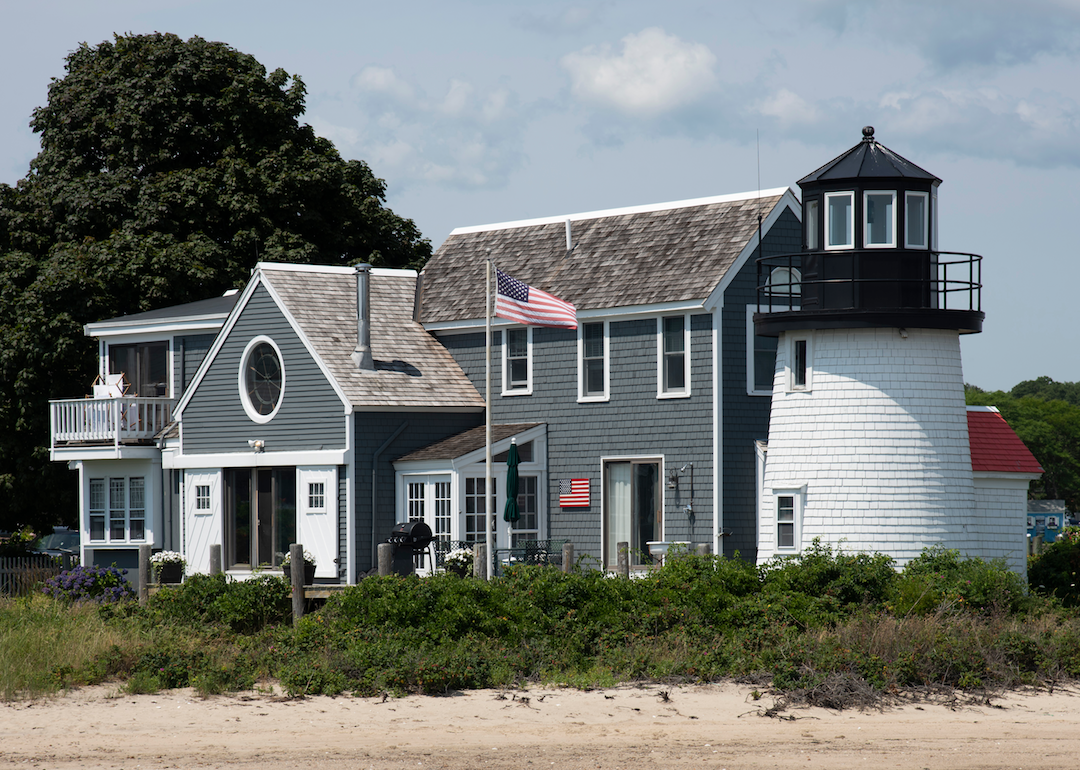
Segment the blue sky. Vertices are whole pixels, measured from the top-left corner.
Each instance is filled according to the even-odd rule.
[[[155,0],[3,0],[0,10],[0,60],[7,75],[0,84],[0,180],[12,184],[25,175],[39,144],[27,125],[33,108],[45,102],[50,78],[63,76],[64,57],[82,42],[96,44],[116,33],[169,32],[221,41],[302,78],[308,90],[306,122],[335,143],[344,158],[364,158],[389,185],[389,203],[397,213],[412,218],[436,247],[456,227],[788,186],[856,143],[863,125],[875,125],[877,140],[940,177],[940,248],[983,254],[985,330],[963,340],[965,380],[990,390],[1045,374],[1059,381],[1080,381],[1080,335],[1077,180],[1080,164],[1080,0],[827,0],[735,2],[472,2],[318,2]]]

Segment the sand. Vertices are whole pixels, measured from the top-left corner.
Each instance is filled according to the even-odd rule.
[[[882,711],[831,711],[818,708],[788,709],[785,720],[761,715],[774,701],[767,695],[755,702],[750,686],[725,685],[624,687],[591,691],[533,688],[523,692],[482,691],[398,698],[315,697],[295,700],[258,692],[201,698],[188,689],[131,697],[114,686],[84,688],[56,698],[0,704],[0,768],[322,768],[354,770],[412,768],[557,768],[561,770],[635,768],[902,768],[1080,768],[1080,694],[1006,693],[986,704],[960,707],[909,703]]]

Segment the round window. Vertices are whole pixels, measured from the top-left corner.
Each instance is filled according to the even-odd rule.
[[[244,386],[251,409],[263,416],[272,414],[280,403],[283,385],[283,373],[281,361],[277,351],[269,342],[262,341],[256,344],[249,350],[244,367]]]

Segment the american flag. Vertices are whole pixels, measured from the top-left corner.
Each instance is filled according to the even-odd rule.
[[[590,507],[590,479],[584,479],[562,479],[559,483],[559,503],[561,507]]]
[[[573,305],[515,279],[500,270],[496,269],[497,283],[497,291],[495,309],[495,316],[529,325],[571,329],[577,329],[576,310]]]

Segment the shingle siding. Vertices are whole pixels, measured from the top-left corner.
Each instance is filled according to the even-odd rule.
[[[174,362],[174,371],[177,376],[173,391],[177,398],[181,396],[191,382],[197,370],[216,338],[217,334],[203,334],[201,335],[188,335],[175,338],[173,354],[178,357]]]
[[[291,326],[265,289],[258,287],[237,320],[184,411],[182,421],[184,454],[250,451],[248,439],[264,439],[268,451],[294,451],[344,448],[345,443],[344,410],[342,403]],[[238,373],[244,349],[250,340],[259,335],[266,335],[275,341],[281,351],[285,373],[285,388],[281,408],[271,422],[263,424],[254,423],[243,410],[238,390]]]

